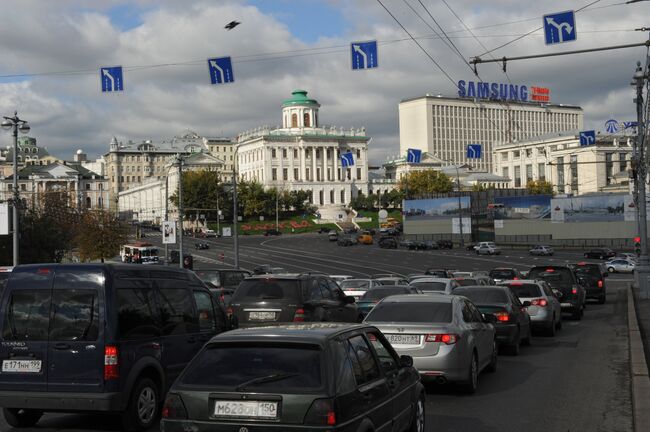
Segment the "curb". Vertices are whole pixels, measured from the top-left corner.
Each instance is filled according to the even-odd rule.
[[[633,422],[635,431],[650,431],[650,382],[643,344],[638,324],[634,301],[634,294],[630,286],[628,286],[628,322],[630,363],[633,412]]]

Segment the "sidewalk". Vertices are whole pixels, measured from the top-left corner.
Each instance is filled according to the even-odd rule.
[[[650,299],[639,300],[637,287],[632,287],[633,303],[628,299],[628,312],[631,374],[634,418],[635,431],[650,431],[650,381],[647,364],[650,360]]]

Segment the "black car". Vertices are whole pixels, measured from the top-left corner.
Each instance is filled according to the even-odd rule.
[[[7,423],[14,427],[33,427],[45,412],[109,412],[121,415],[123,430],[145,430],[156,424],[161,406],[168,388],[203,345],[215,335],[227,329],[226,317],[217,303],[216,299],[192,272],[174,267],[136,266],[125,264],[36,264],[14,267],[3,296],[1,308],[4,318],[0,322],[2,372],[0,376],[0,402]]]
[[[245,278],[249,277],[253,274],[247,270],[225,269],[203,269],[195,271],[195,273],[206,285],[210,291],[216,295],[222,302],[225,306],[229,305],[232,295],[239,285]]]
[[[596,259],[600,259],[602,260],[611,258],[616,256],[616,252],[608,248],[594,248],[584,253],[584,258],[589,259],[589,258]]]
[[[430,268],[426,270],[424,274],[428,276],[440,278],[453,278],[453,272],[449,270],[445,269],[435,268]]]
[[[575,272],[569,266],[536,266],[531,268],[526,279],[534,280],[539,279],[546,281],[550,285],[552,289],[559,291],[561,295],[560,299],[562,311],[570,313],[574,319],[579,320],[583,317],[586,297],[586,291],[585,287],[586,281],[582,278],[579,280]]]
[[[276,229],[268,229],[264,232],[264,236],[278,236],[282,234],[281,231],[280,231]]]
[[[601,264],[580,262],[573,266],[573,269],[578,276],[583,278],[586,282],[586,298],[597,299],[599,304],[604,304],[606,301],[606,289],[605,278],[608,277],[608,272],[603,268]]]
[[[347,234],[343,235],[339,235],[337,241],[337,245],[340,246],[351,246],[356,245],[358,244],[358,240],[355,234]]]
[[[198,250],[205,250],[210,249],[210,245],[208,243],[204,242],[198,242],[200,243],[195,243],[195,249]]]
[[[279,267],[274,267],[268,264],[265,264],[257,266],[253,269],[253,274],[257,275],[270,274],[281,274],[286,273],[286,269]]]
[[[213,338],[199,353],[172,387],[165,401],[161,429],[167,432],[204,431],[314,431],[372,431],[376,430],[424,432],[425,427],[425,391],[411,357],[398,355],[376,326],[328,324],[282,326],[273,328],[237,330]]]
[[[318,234],[324,234],[322,233],[328,234],[331,230],[331,228],[327,227],[320,227],[318,231]]]
[[[474,286],[470,287],[456,287],[451,294],[464,296],[473,302],[482,314],[493,314],[496,318],[496,339],[500,346],[504,348],[512,355],[519,355],[520,345],[530,345],[532,337],[532,329],[531,320],[525,308],[526,304],[522,304],[517,296],[506,286]]]
[[[328,321],[353,323],[361,321],[361,316],[353,297],[345,296],[337,283],[326,275],[305,273],[303,274],[286,274],[253,276],[242,281],[232,297],[228,313],[234,317],[237,324],[241,327],[263,326],[294,322]]]
[[[489,277],[493,279],[497,283],[509,280],[516,280],[521,279],[521,275],[519,271],[513,268],[509,268],[499,267],[500,268],[495,268],[491,270],[488,274]]]
[[[475,250],[478,245],[478,243],[472,242],[465,244],[465,250],[468,251],[475,251]]]
[[[453,249],[453,242],[450,240],[439,240],[437,241],[438,247],[438,249]]]
[[[398,244],[397,240],[393,237],[381,237],[378,242],[379,247],[382,248],[392,249],[396,249],[398,248]]]

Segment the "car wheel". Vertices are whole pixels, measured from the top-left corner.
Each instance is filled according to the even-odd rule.
[[[4,417],[7,423],[11,426],[15,428],[22,428],[33,427],[39,421],[43,414],[43,412],[29,409],[4,408],[3,411]]]
[[[157,421],[159,414],[160,399],[157,385],[150,378],[142,378],[135,385],[126,409],[122,416],[122,422],[123,430],[130,431],[140,431],[148,429]]]
[[[606,302],[606,294],[601,295],[598,299],[598,304],[605,304]]]
[[[608,267],[608,269],[607,269],[609,273],[613,273],[615,272],[615,268],[613,267]]]
[[[424,432],[425,428],[425,421],[426,417],[425,412],[425,402],[424,397],[422,394],[418,399],[414,412],[414,416],[412,420],[411,427],[409,428],[409,432]]]
[[[554,314],[551,323],[551,325],[547,328],[546,335],[549,337],[555,337],[557,328],[556,325],[556,321],[555,323],[556,318]]]
[[[465,393],[472,394],[476,392],[478,384],[478,378],[479,370],[478,361],[476,352],[473,352],[468,371],[468,375],[467,380],[463,385]]]
[[[490,362],[486,369],[487,372],[492,373],[496,372],[497,368],[498,354],[498,348],[497,344],[495,339],[495,341],[493,341],[493,348]]]

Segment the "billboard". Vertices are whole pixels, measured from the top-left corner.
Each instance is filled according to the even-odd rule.
[[[449,198],[421,199],[413,200],[405,200],[403,205],[404,213],[404,218],[411,221],[424,220],[435,220],[450,219],[458,216],[459,212],[459,197],[451,197]],[[464,214],[469,214],[470,204],[470,196],[460,197],[460,207]]]
[[[612,222],[630,220],[630,215],[634,206],[630,207],[633,198],[628,194],[603,194],[586,196],[561,198],[555,198],[551,200],[551,221],[556,222]]]
[[[526,196],[510,196],[496,197],[493,204],[488,205],[488,209],[493,211],[495,220],[512,219],[550,219],[552,195],[528,195]]]
[[[162,244],[176,244],[176,225],[175,221],[162,221]]]

